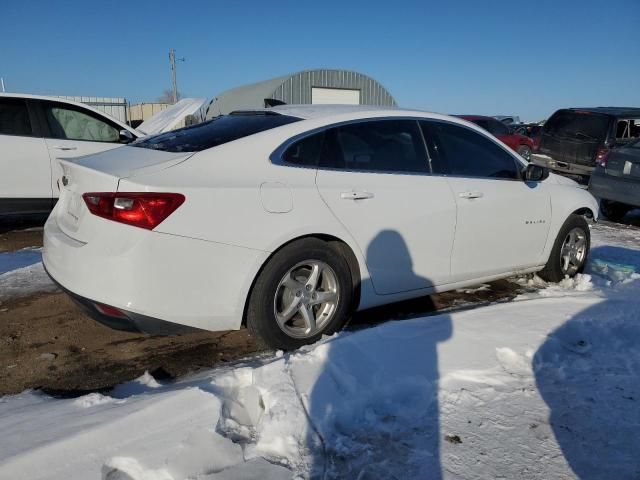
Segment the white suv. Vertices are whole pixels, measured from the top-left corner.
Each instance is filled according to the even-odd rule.
[[[21,94],[0,94],[0,215],[38,213],[50,211],[60,192],[55,181],[63,175],[57,159],[78,157],[111,149],[133,141],[142,135],[125,124],[100,111],[83,104],[51,97]]]

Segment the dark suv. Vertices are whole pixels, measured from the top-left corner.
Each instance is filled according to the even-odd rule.
[[[596,108],[574,108],[557,110],[545,123],[541,133],[538,151],[532,155],[532,162],[562,173],[583,176],[589,176],[599,161],[614,147],[624,145],[640,136],[640,108],[614,107],[598,107]]]

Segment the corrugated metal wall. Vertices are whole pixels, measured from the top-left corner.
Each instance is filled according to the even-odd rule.
[[[355,89],[360,89],[360,103],[366,105],[395,106],[396,102],[388,91],[379,83],[370,77],[356,72],[341,70],[328,70],[324,69],[305,71],[293,75],[274,91],[273,98],[280,100],[288,104],[311,104],[311,87]]]
[[[137,121],[135,120],[143,121],[147,120],[157,113],[169,107],[171,105],[167,103],[153,102],[155,103],[142,103],[130,105],[129,110],[130,121]]]
[[[127,102],[125,98],[94,97],[84,96],[55,96],[58,98],[84,103],[92,107],[104,112],[121,121],[126,123],[128,119],[127,110]]]

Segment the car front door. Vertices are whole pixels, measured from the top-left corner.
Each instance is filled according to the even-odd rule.
[[[72,158],[101,152],[124,145],[120,135],[121,127],[111,120],[92,111],[75,105],[62,102],[41,101],[42,113],[48,132],[45,139],[51,161],[52,179],[52,189],[54,197],[58,197],[58,188],[56,183],[62,174],[58,159],[63,158]]]
[[[520,174],[523,166],[512,153],[498,144],[489,137],[469,128],[448,122],[426,121],[422,123],[431,155],[438,159],[440,173],[445,175],[454,195],[457,206],[457,218],[454,243],[451,260],[451,272],[454,281],[459,281],[496,275],[539,265],[549,230],[551,215],[550,195],[543,182],[524,182]]]
[[[36,116],[25,99],[14,97],[0,97],[0,214],[13,213],[24,213],[45,211],[51,208],[52,197],[51,182],[51,174],[48,151],[44,140],[40,134]]]
[[[316,179],[317,187],[321,196],[336,217],[347,229],[356,241],[366,261],[374,288],[378,294],[389,294],[431,287],[450,282],[450,258],[455,226],[455,200],[445,178],[431,175],[423,138],[417,121],[408,119],[381,119],[355,122],[326,129]]]

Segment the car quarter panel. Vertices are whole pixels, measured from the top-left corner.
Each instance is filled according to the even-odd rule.
[[[548,236],[544,251],[540,259],[540,265],[544,265],[547,261],[558,233],[564,223],[572,213],[586,209],[593,215],[593,219],[597,221],[599,214],[599,206],[597,200],[586,190],[578,186],[577,183],[563,177],[550,173],[550,177],[544,182],[549,190],[551,197],[552,218]]]
[[[135,313],[197,328],[212,330],[236,329],[240,327],[247,288],[245,272],[256,271],[269,254],[263,251],[165,234],[124,225],[98,218],[94,226],[100,237],[88,243],[77,241],[66,235],[57,225],[55,215],[51,215],[45,227],[43,262],[50,275],[66,289],[79,296]]]

